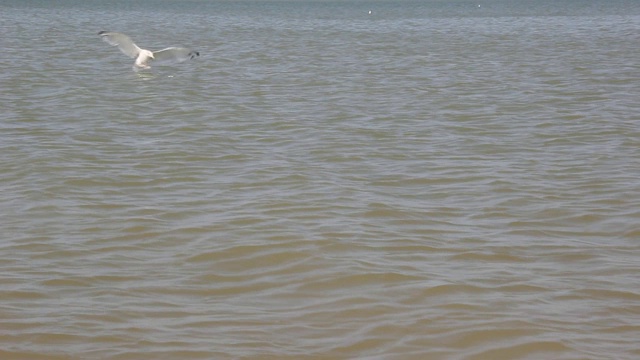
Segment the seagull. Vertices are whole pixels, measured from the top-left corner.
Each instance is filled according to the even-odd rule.
[[[136,71],[150,69],[149,61],[165,61],[182,62],[200,56],[199,52],[190,50],[191,49],[180,47],[171,47],[161,50],[153,52],[148,50],[139,48],[130,37],[122,33],[114,32],[101,31],[98,33],[104,41],[113,46],[117,46],[125,55],[136,59],[132,68]]]

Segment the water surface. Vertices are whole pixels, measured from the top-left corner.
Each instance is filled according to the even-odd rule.
[[[634,1],[339,2],[201,1],[38,2],[34,1],[0,3],[0,95],[0,358],[17,359],[633,359],[640,357],[640,256],[640,47],[640,6]],[[191,46],[203,55],[192,62],[133,73],[131,60],[96,36],[100,30],[127,32],[140,46],[154,50],[173,45]]]

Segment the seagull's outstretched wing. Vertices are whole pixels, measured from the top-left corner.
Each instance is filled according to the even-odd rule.
[[[187,48],[177,47],[170,47],[165,49],[153,52],[154,58],[154,62],[182,62],[200,56],[199,52],[191,50]]]
[[[131,38],[124,34],[116,32],[110,32],[102,31],[98,33],[104,41],[113,46],[117,46],[123,53],[132,58],[136,58],[141,50],[131,39]]]

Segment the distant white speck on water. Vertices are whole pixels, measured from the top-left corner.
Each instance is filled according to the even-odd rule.
[[[370,11],[369,9],[368,14],[371,15],[372,13],[371,9]]]

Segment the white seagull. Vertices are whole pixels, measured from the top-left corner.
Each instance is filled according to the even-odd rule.
[[[180,47],[171,47],[161,50],[153,52],[148,50],[139,48],[130,37],[124,34],[116,32],[111,32],[101,31],[98,33],[104,41],[113,46],[117,46],[126,55],[136,60],[132,69],[137,70],[150,69],[149,61],[165,61],[182,62],[200,56],[199,52],[190,50],[191,49]]]

